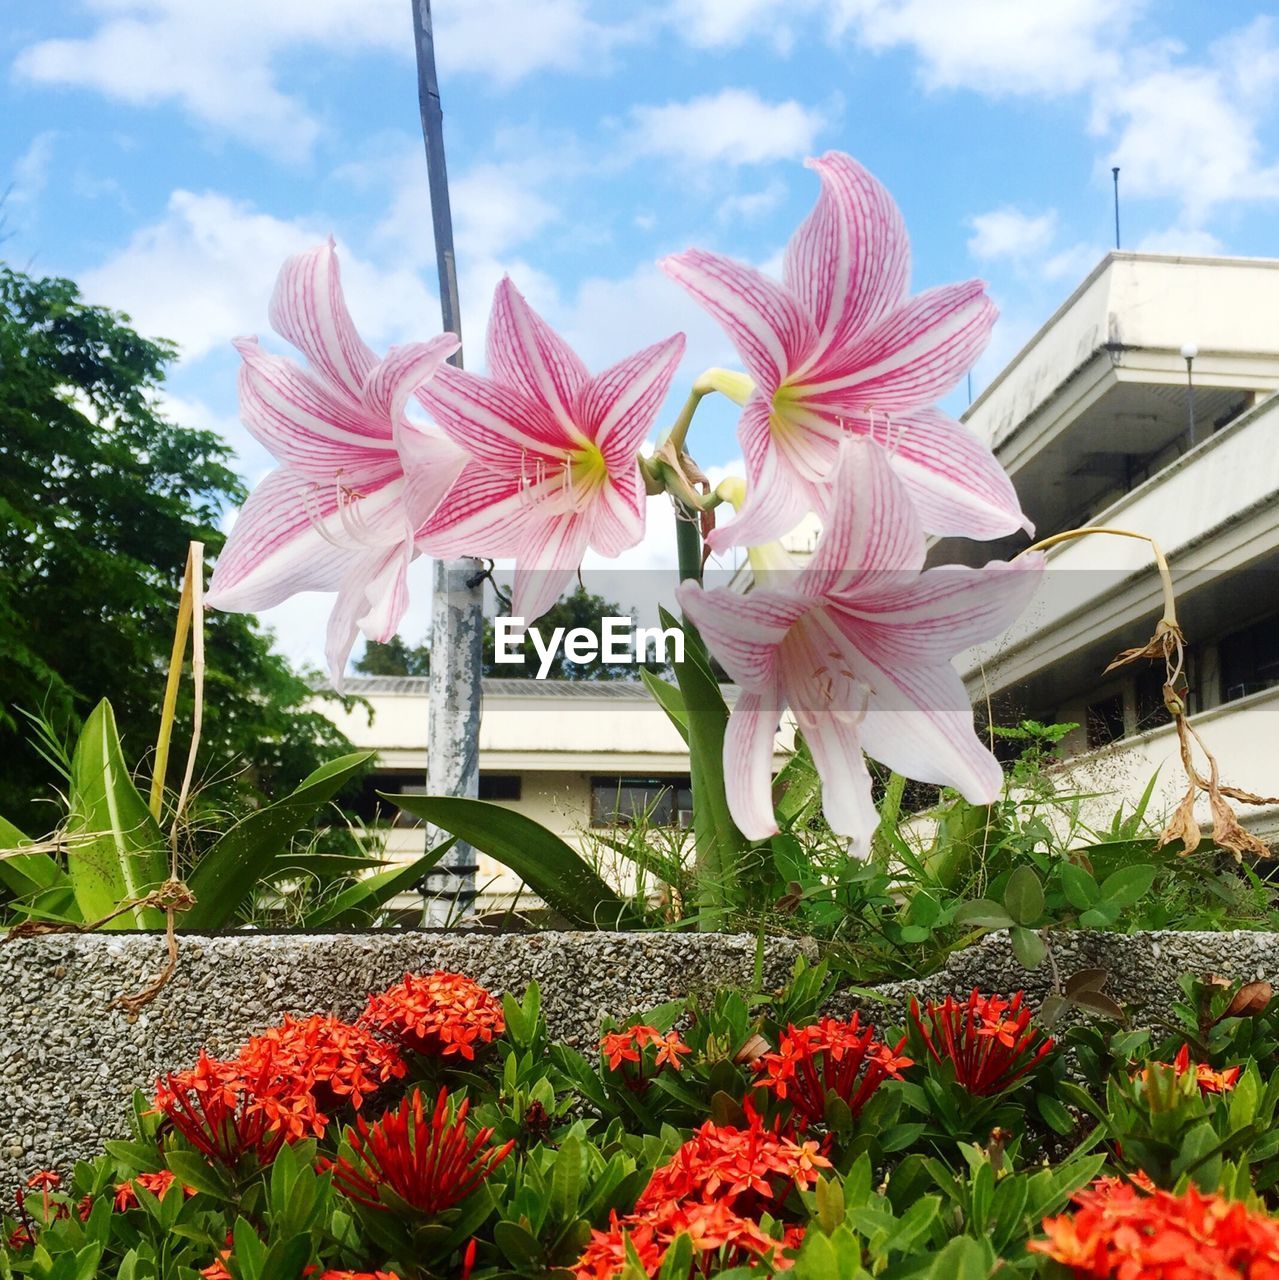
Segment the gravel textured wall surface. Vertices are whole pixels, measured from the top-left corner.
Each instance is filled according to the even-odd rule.
[[[189,1064],[201,1047],[223,1054],[286,1012],[357,1014],[368,991],[396,982],[406,970],[462,969],[492,990],[521,992],[532,978],[542,986],[546,1013],[554,1034],[584,1047],[594,1041],[602,1017],[626,1015],[685,994],[751,982],[756,940],[743,936],[599,933],[499,935],[403,933],[374,935],[246,936],[183,939],[179,971],[158,998],[133,1021],[110,1006],[115,997],[143,986],[164,962],[164,939],[148,936],[47,937],[0,945],[0,1188],[40,1166],[67,1170],[75,1159],[95,1155],[103,1139],[125,1134],[132,1089],[149,1087],[159,1073]],[[1107,992],[1129,1007],[1135,1021],[1168,1008],[1183,972],[1279,981],[1279,936],[1272,933],[1162,933],[1137,935],[1069,934],[1054,941],[1054,956],[1063,978],[1081,968],[1106,968],[1112,975]],[[938,975],[880,988],[889,1004],[858,1000],[878,1022],[899,1020],[910,997],[1025,988],[1035,1004],[1049,990],[1049,966],[1028,974],[1015,960],[1004,935],[991,935],[980,945],[955,954]],[[766,984],[781,985],[803,944],[778,938],[768,946]]]
[[[596,933],[500,935],[476,934],[385,933],[356,935],[232,936],[182,939],[179,969],[162,993],[133,1021],[109,1006],[118,995],[140,989],[160,970],[165,954],[163,938],[146,935],[52,936],[0,945],[0,1189],[39,1166],[68,1170],[75,1160],[96,1154],[105,1138],[126,1136],[132,1090],[150,1087],[159,1073],[190,1064],[201,1047],[224,1054],[286,1012],[357,1015],[369,991],[392,984],[407,971],[462,970],[495,992],[521,992],[536,978],[552,1033],[580,1046],[594,1041],[602,1017],[627,1015],[692,992],[752,982],[756,939],[744,936]],[[784,982],[801,945],[777,939],[769,945],[765,980],[772,986]]]
[[[1079,931],[1051,936],[1052,956],[1062,981],[1081,969],[1105,969],[1110,976],[1104,992],[1126,1008],[1135,1025],[1143,1025],[1151,1015],[1166,1019],[1171,1003],[1180,997],[1178,979],[1185,974],[1204,976],[1215,974],[1242,981],[1266,979],[1279,984],[1279,934],[1255,932],[1151,932],[1127,935]],[[841,1009],[861,1008],[874,1018],[888,1022],[903,1019],[912,995],[923,1001],[951,994],[962,997],[978,986],[982,991],[1008,993],[1024,988],[1032,1008],[1051,990],[1052,967],[1046,962],[1028,973],[1013,956],[1006,932],[988,934],[980,944],[952,954],[943,969],[927,978],[884,985],[876,989],[879,1000],[857,999],[839,1000]]]

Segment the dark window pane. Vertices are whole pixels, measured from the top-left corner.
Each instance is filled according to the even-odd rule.
[[[644,822],[652,826],[687,825],[687,819],[680,816],[691,814],[692,802],[688,778],[651,778],[610,776],[593,778],[591,790],[591,821],[593,826],[628,825]]]
[[[479,781],[478,796],[480,800],[497,801],[520,801],[522,792],[522,778],[516,774],[481,774]]]
[[[1161,661],[1149,665],[1138,674],[1135,681],[1136,709],[1136,732],[1143,733],[1171,722],[1164,703],[1163,688],[1167,674],[1165,664]]]
[[[1279,616],[1272,616],[1261,620],[1226,637],[1219,643],[1223,698],[1230,701],[1279,685]]]
[[[1088,705],[1086,719],[1087,741],[1089,748],[1098,748],[1122,738],[1125,731],[1122,694],[1118,693]]]

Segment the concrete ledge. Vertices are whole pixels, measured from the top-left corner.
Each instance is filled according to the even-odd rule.
[[[110,1002],[145,985],[160,970],[166,950],[162,936],[105,934],[27,939],[0,946],[0,1189],[42,1166],[68,1171],[76,1160],[98,1154],[104,1139],[126,1136],[132,1092],[150,1088],[159,1074],[190,1064],[203,1046],[215,1055],[231,1053],[249,1036],[288,1013],[332,1012],[354,1018],[368,993],[396,982],[407,972],[443,968],[464,972],[495,992],[522,993],[531,980],[539,981],[548,1024],[557,1037],[582,1047],[593,1043],[604,1016],[624,1016],[693,992],[752,982],[756,953],[754,937],[683,934],[593,933],[487,934],[390,932],[341,935],[239,935],[182,938],[179,970],[157,999],[132,1022]],[[768,944],[765,971],[768,986],[782,985],[803,945],[777,938]]]
[[[1185,974],[1204,977],[1215,974],[1240,981],[1269,980],[1279,986],[1279,934],[1264,932],[1192,932],[1156,931],[1128,935],[1085,931],[1050,934],[1051,952],[1062,981],[1083,969],[1104,969],[1110,976],[1104,992],[1125,1007],[1135,1026],[1149,1025],[1152,1018],[1166,1023],[1172,1003],[1182,997],[1177,981]],[[873,1020],[888,1024],[904,1020],[911,996],[921,1000],[940,999],[947,995],[966,996],[975,986],[986,993],[1025,990],[1032,1009],[1051,991],[1052,969],[1047,960],[1032,972],[1023,968],[1013,955],[1007,932],[989,934],[979,944],[952,954],[943,969],[925,978],[876,987],[877,998],[839,999],[840,1010],[858,1008]]]
[[[109,1004],[149,980],[164,961],[164,940],[152,935],[53,936],[0,946],[0,1189],[42,1166],[67,1171],[76,1160],[98,1154],[105,1139],[126,1135],[132,1091],[149,1088],[160,1073],[190,1064],[202,1046],[223,1055],[286,1013],[334,1012],[351,1018],[360,1011],[367,993],[395,982],[406,972],[445,968],[465,972],[494,991],[522,992],[531,980],[539,981],[552,1034],[585,1049],[594,1043],[602,1017],[628,1015],[684,995],[752,983],[757,941],[749,936],[679,934],[555,933],[512,935],[409,932],[341,935],[243,935],[183,938],[179,973],[135,1022]],[[1279,935],[1247,932],[1118,935],[1080,932],[1054,938],[1054,956],[1063,978],[1082,968],[1104,968],[1112,975],[1107,992],[1128,1007],[1137,1025],[1154,1013],[1165,1018],[1183,973],[1279,981]],[[1005,935],[990,935],[981,945],[953,954],[944,969],[930,978],[882,986],[884,1001],[836,999],[841,1009],[859,1005],[879,1024],[900,1022],[911,994],[925,999],[978,988],[1006,993],[1024,987],[1035,1006],[1049,990],[1050,967],[1027,973],[1013,958]],[[765,989],[782,986],[797,955],[818,953],[814,944],[779,938],[767,943]]]

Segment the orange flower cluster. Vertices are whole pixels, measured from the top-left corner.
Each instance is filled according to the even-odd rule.
[[[407,974],[402,982],[371,998],[360,1021],[415,1052],[430,1057],[456,1056],[473,1061],[477,1046],[488,1044],[506,1029],[501,1003],[481,986],[465,976],[437,970],[424,976]]]
[[[282,1086],[312,1094],[320,1111],[331,1114],[347,1102],[358,1111],[364,1100],[392,1079],[405,1076],[407,1067],[397,1049],[383,1042],[362,1027],[351,1025],[334,1016],[315,1015],[298,1021],[286,1015],[281,1026],[271,1028],[247,1041],[237,1060],[249,1076],[257,1078],[264,1068],[277,1079],[276,1092]]]
[[[286,1017],[281,1025],[249,1039],[234,1060],[219,1060],[202,1053],[194,1068],[166,1076],[157,1084],[156,1107],[206,1157],[233,1168],[250,1151],[264,1164],[275,1158],[282,1143],[323,1135],[332,1113],[347,1102],[356,1109],[380,1087],[408,1070],[398,1051],[364,1029],[325,1015],[299,1020]]]
[[[621,1072],[630,1088],[635,1089],[646,1088],[650,1080],[667,1066],[676,1071],[681,1069],[680,1055],[691,1055],[692,1049],[683,1043],[677,1032],[671,1031],[664,1035],[651,1025],[637,1024],[618,1031],[606,1033],[600,1041],[600,1049],[610,1071]],[[644,1051],[649,1048],[656,1049],[651,1061],[646,1060]]]
[[[922,1016],[917,1001],[912,999],[910,1012],[912,1023],[928,1055],[937,1063],[948,1061],[953,1064],[956,1082],[975,1096],[993,1096],[1003,1092],[1042,1061],[1052,1049],[1055,1042],[1031,1025],[1031,1012],[1023,1006],[1024,992],[1018,991],[1010,1000],[996,995],[984,996],[974,989],[964,1003],[948,995],[942,1003],[929,1002]]]
[[[1176,1055],[1172,1064],[1163,1063],[1158,1064],[1175,1071],[1179,1077],[1193,1070],[1196,1081],[1202,1095],[1226,1093],[1234,1088],[1242,1072],[1240,1067],[1217,1070],[1204,1063],[1191,1063],[1189,1044],[1184,1044]],[[1143,1070],[1139,1076],[1144,1082],[1149,1071]]]
[[[901,1078],[902,1071],[914,1062],[901,1054],[907,1040],[904,1036],[893,1049],[876,1040],[873,1026],[862,1028],[857,1014],[847,1021],[827,1017],[805,1027],[788,1026],[775,1051],[763,1054],[754,1065],[762,1077],[757,1084],[777,1098],[788,1102],[797,1119],[810,1125],[824,1121],[828,1094],[834,1093],[857,1116],[886,1078]]]
[[[1044,1220],[1043,1227],[1048,1239],[1029,1243],[1029,1250],[1045,1255],[1070,1268],[1078,1280],[1224,1280],[1228,1277],[1246,1277],[1250,1280],[1279,1280],[1279,1220],[1217,1195],[1204,1195],[1192,1186],[1179,1196],[1159,1189],[1148,1193],[1114,1179],[1106,1179],[1075,1195],[1076,1213]]]
[[[318,1280],[401,1280],[393,1273],[378,1270],[373,1272],[342,1270],[327,1270],[319,1275]]]
[[[688,1235],[693,1246],[695,1271],[706,1274],[768,1258],[777,1270],[792,1265],[782,1252],[799,1247],[804,1228],[784,1225],[780,1236],[771,1235],[759,1224],[762,1214],[777,1216],[792,1187],[808,1188],[817,1181],[818,1169],[831,1167],[814,1142],[798,1142],[782,1134],[777,1127],[766,1128],[757,1114],[750,1110],[745,1128],[706,1123],[653,1175],[631,1214],[621,1218],[613,1213],[608,1231],[596,1231],[573,1269],[579,1280],[616,1280],[626,1266],[628,1240],[650,1277],[660,1268],[668,1247],[681,1235]]]
[[[131,1180],[115,1185],[114,1205],[116,1212],[122,1212],[138,1207],[139,1199],[136,1192],[139,1187],[161,1200],[176,1180],[172,1172],[166,1170],[157,1172],[141,1174]],[[189,1197],[195,1194],[195,1190],[184,1185],[182,1189],[184,1195]]]
[[[513,1139],[500,1147],[489,1146],[492,1128],[481,1128],[473,1138],[467,1136],[468,1099],[453,1112],[447,1091],[441,1089],[432,1114],[426,1114],[420,1091],[415,1090],[372,1126],[362,1116],[347,1136],[354,1158],[340,1157],[331,1164],[334,1185],[349,1198],[376,1209],[387,1208],[379,1192],[384,1186],[406,1203],[424,1214],[438,1214],[463,1200],[484,1181],[515,1146]]]

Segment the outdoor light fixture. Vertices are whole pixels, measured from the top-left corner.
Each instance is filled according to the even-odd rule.
[[[1198,348],[1196,344],[1189,342],[1182,344],[1179,355],[1185,360],[1187,375],[1187,404],[1189,445],[1192,449],[1196,443],[1196,429],[1193,384],[1193,362],[1198,354]]]

